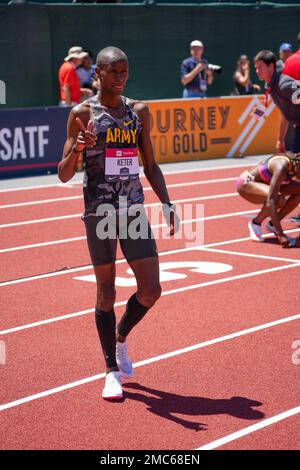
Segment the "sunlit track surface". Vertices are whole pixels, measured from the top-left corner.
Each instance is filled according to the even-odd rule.
[[[171,199],[178,203],[204,204],[204,241],[194,246],[187,246],[186,240],[158,239],[163,282],[163,296],[129,338],[128,345],[135,367],[135,378],[124,382],[125,401],[119,405],[107,403],[101,399],[104,369],[94,322],[95,283],[86,244],[83,224],[80,218],[82,211],[81,189],[79,183],[42,185],[36,188],[0,191],[1,268],[0,273],[1,308],[0,344],[5,346],[5,364],[1,364],[0,419],[2,449],[163,449],[299,449],[299,355],[296,350],[300,320],[297,292],[300,263],[300,249],[283,250],[272,236],[263,243],[253,243],[249,238],[247,223],[258,208],[236,196],[235,180],[244,167],[221,168],[217,161],[216,168],[166,174]],[[117,265],[117,291],[116,316],[121,317],[128,297],[136,289],[120,250]],[[146,204],[150,210],[159,202],[151,190],[146,190]],[[286,220],[283,227],[292,237],[298,234],[298,228]],[[197,221],[192,218],[184,221],[184,227],[196,228]],[[158,234],[160,229],[154,225],[154,232]],[[150,186],[143,177],[144,187]]]

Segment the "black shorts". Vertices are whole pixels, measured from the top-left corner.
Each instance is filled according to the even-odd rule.
[[[93,266],[104,265],[116,262],[117,240],[119,239],[121,249],[127,262],[145,258],[158,256],[156,243],[149,223],[146,214],[142,212],[134,216],[126,216],[126,218],[115,216],[102,216],[90,215],[83,218],[85,225],[89,251]],[[138,232],[142,223],[143,225],[143,231]]]
[[[293,136],[292,151],[294,153],[299,153],[300,151],[300,126],[294,126],[294,132]]]

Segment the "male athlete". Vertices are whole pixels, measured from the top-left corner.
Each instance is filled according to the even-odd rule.
[[[129,358],[126,343],[126,339],[131,330],[144,316],[160,297],[159,266],[156,244],[143,208],[144,194],[139,178],[138,149],[140,152],[146,177],[154,191],[163,205],[163,211],[167,222],[170,226],[170,236],[178,230],[179,219],[170,200],[162,172],[156,163],[150,138],[150,122],[148,106],[144,103],[121,96],[128,78],[128,60],[126,54],[116,47],[107,47],[98,52],[96,73],[100,83],[100,91],[98,95],[88,99],[71,110],[67,125],[67,139],[64,146],[63,157],[58,167],[59,178],[65,183],[75,175],[79,155],[83,152],[84,170],[83,190],[84,194],[85,211],[82,217],[85,223],[88,245],[97,281],[97,297],[95,315],[97,328],[106,364],[106,378],[102,396],[106,399],[121,399],[123,395],[121,381],[121,377],[131,377],[133,373],[132,363]],[[114,313],[117,235],[119,239],[122,251],[136,278],[137,290],[129,299],[124,314],[116,328],[116,318]],[[138,217],[146,232],[146,236],[132,237],[130,227]]]

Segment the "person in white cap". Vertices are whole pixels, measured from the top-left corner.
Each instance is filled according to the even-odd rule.
[[[183,61],[181,65],[181,81],[184,87],[183,94],[183,98],[193,98],[198,97],[203,98],[206,96],[207,86],[212,84],[213,80],[213,71],[208,68],[208,61],[202,58],[204,50],[204,46],[202,42],[198,40],[195,40],[190,43],[191,56]]]
[[[69,49],[68,54],[64,59],[64,62],[61,66],[58,73],[58,77],[60,86],[60,106],[75,106],[80,102],[80,98],[82,94],[92,95],[92,90],[85,88],[80,88],[80,82],[76,72],[76,68],[82,63],[83,58],[89,55],[79,46],[75,46]]]

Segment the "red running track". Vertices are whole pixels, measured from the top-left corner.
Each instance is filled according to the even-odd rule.
[[[195,449],[211,444],[215,448],[242,449],[295,449],[299,448],[299,367],[292,360],[292,344],[296,339],[300,318],[296,293],[299,275],[299,249],[284,250],[272,239],[260,245],[248,240],[247,222],[256,208],[234,195],[221,198],[217,195],[235,193],[235,180],[212,182],[207,181],[237,177],[240,169],[219,170],[167,175],[167,183],[172,186],[186,181],[187,187],[170,187],[172,200],[212,196],[204,202],[204,240],[205,246],[188,249],[185,240],[158,240],[161,267],[167,279],[162,281],[163,296],[132,334],[129,343],[130,353],[136,365],[135,378],[124,383],[125,401],[117,404],[106,403],[101,398],[104,369],[93,318],[95,287],[92,277],[88,280],[81,278],[93,274],[85,244],[83,225],[78,217],[1,228],[1,273],[2,304],[0,336],[6,347],[6,365],[0,365],[1,383],[0,425],[2,432],[0,448],[40,449]],[[69,201],[59,201],[0,209],[2,225],[46,218],[80,214],[83,204],[79,198]],[[78,185],[0,193],[2,205],[81,195]],[[120,251],[117,269],[118,280],[117,317],[121,317],[127,297],[135,290]],[[151,191],[146,191],[147,204],[157,202]],[[46,243],[76,237],[83,238],[49,245]],[[287,410],[294,410],[289,418],[281,414]],[[287,220],[284,228],[295,229]],[[25,245],[45,243],[34,248]],[[56,272],[66,265],[70,270]],[[248,428],[256,423],[260,429]],[[208,274],[207,267],[216,269]]]

